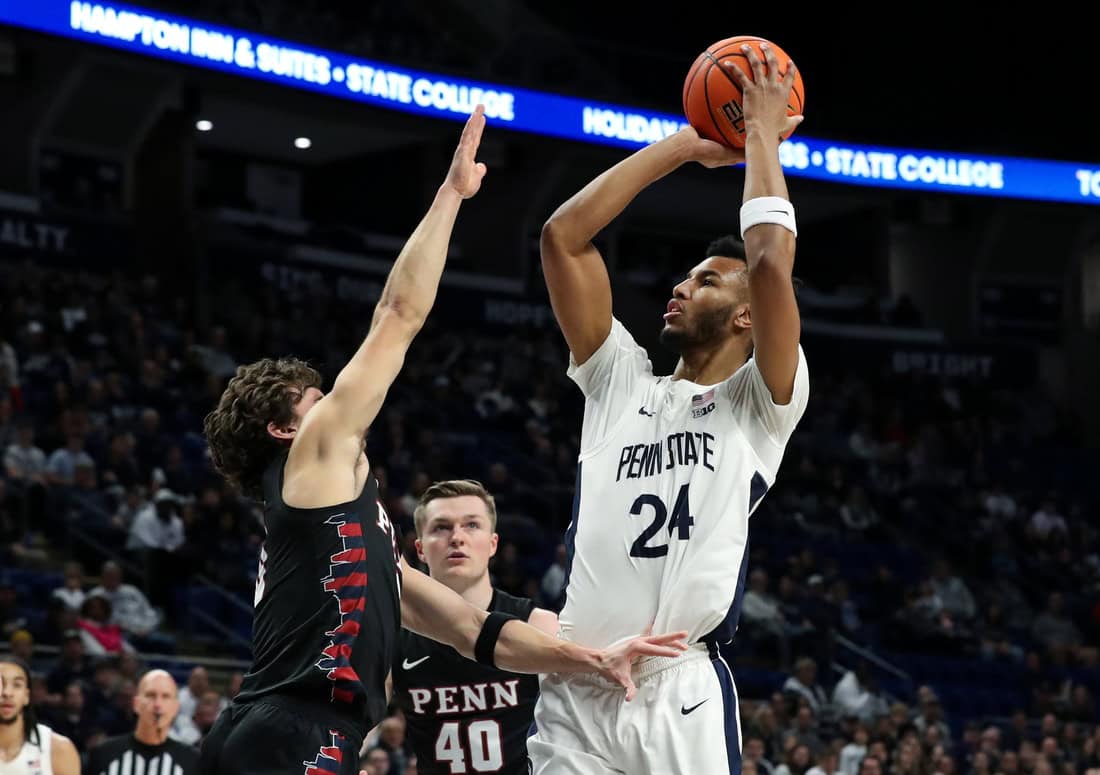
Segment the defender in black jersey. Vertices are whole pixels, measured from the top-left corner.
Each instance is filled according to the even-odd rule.
[[[486,169],[474,160],[485,122],[483,106],[478,106],[466,125],[448,173],[429,210],[402,250],[382,291],[366,338],[325,396],[319,373],[300,361],[267,359],[239,368],[204,427],[215,467],[247,493],[264,500],[267,535],[258,572],[253,665],[234,704],[221,715],[202,746],[201,772],[240,775],[299,772],[309,775],[355,773],[362,733],[378,722],[386,702],[384,684],[399,624],[455,647],[460,653],[523,672],[599,672],[634,692],[629,666],[637,656],[680,654],[684,633],[639,638],[603,652],[557,641],[526,624],[502,620],[466,603],[454,592],[400,563],[392,527],[381,505],[364,448],[365,435],[434,301],[453,225],[461,202],[477,193]]]
[[[408,736],[415,751],[420,775],[449,775],[464,772],[496,772],[508,775],[527,775],[526,741],[538,696],[538,676],[509,672],[467,660],[450,647],[403,629],[398,638],[392,669],[393,702],[404,711]],[[435,483],[422,494],[414,515],[418,555],[428,565],[431,577],[449,587],[474,606],[517,616],[551,635],[557,635],[557,615],[536,607],[532,600],[514,597],[491,586],[488,565],[497,548],[495,502],[480,483],[468,479]]]

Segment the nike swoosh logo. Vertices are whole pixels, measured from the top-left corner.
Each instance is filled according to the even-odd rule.
[[[650,417],[654,416],[654,412],[647,412],[644,407],[640,408],[638,413],[645,416]]]
[[[709,700],[709,698],[707,698],[702,701],[694,705],[689,708],[681,706],[681,715],[687,715],[691,713],[703,704]]]
[[[410,670],[414,668],[430,658],[430,655],[411,662],[407,658],[403,660],[402,665],[403,669]]]

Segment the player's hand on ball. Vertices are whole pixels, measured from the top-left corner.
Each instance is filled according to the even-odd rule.
[[[764,53],[764,61],[750,45],[742,45],[742,50],[752,69],[752,79],[733,63],[726,64],[726,70],[741,87],[743,94],[742,99],[746,134],[755,128],[762,134],[780,137],[789,135],[804,119],[801,115],[788,115],[788,101],[795,78],[796,69],[793,61],[787,61],[785,74],[779,75],[780,63],[772,47],[765,42],[759,46]]]
[[[621,685],[626,689],[626,700],[631,701],[637,692],[631,674],[631,666],[637,659],[650,656],[663,657],[676,657],[687,649],[686,631],[660,635],[643,635],[621,643],[599,652],[598,657],[598,672],[605,678]]]
[[[744,163],[745,159],[745,153],[743,148],[732,148],[713,141],[702,138],[694,127],[688,126],[678,132],[686,145],[688,158],[708,168],[714,168]]]
[[[484,106],[479,104],[469,118],[463,130],[444,184],[450,186],[464,199],[469,199],[476,194],[487,171],[486,165],[475,160],[486,121],[484,114]]]

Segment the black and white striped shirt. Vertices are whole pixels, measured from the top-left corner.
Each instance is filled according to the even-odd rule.
[[[174,740],[167,740],[162,745],[152,746],[139,741],[131,734],[108,739],[89,753],[88,765],[84,771],[88,775],[198,775],[198,751]]]

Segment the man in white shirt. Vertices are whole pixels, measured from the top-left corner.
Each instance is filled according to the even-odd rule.
[[[832,698],[833,706],[840,717],[854,717],[868,723],[878,716],[887,714],[889,708],[888,703],[874,692],[874,683],[865,662],[861,661],[854,670],[848,670],[834,688]]]
[[[135,516],[127,543],[127,548],[133,550],[160,550],[172,552],[178,549],[185,541],[184,525],[179,513],[179,504],[176,495],[169,490],[161,488],[154,496],[152,503],[143,509]]]
[[[119,625],[127,634],[146,636],[156,628],[160,621],[160,615],[150,604],[147,598],[137,587],[122,582],[122,570],[117,563],[109,561],[101,569],[101,584],[89,592],[89,596],[100,595],[106,598],[110,602],[112,610],[112,623]]]
[[[209,689],[209,679],[207,671],[202,665],[194,667],[189,674],[187,685],[178,692],[179,710],[173,723],[171,737],[186,742],[187,734],[185,730],[194,724],[192,718],[199,700]]]

